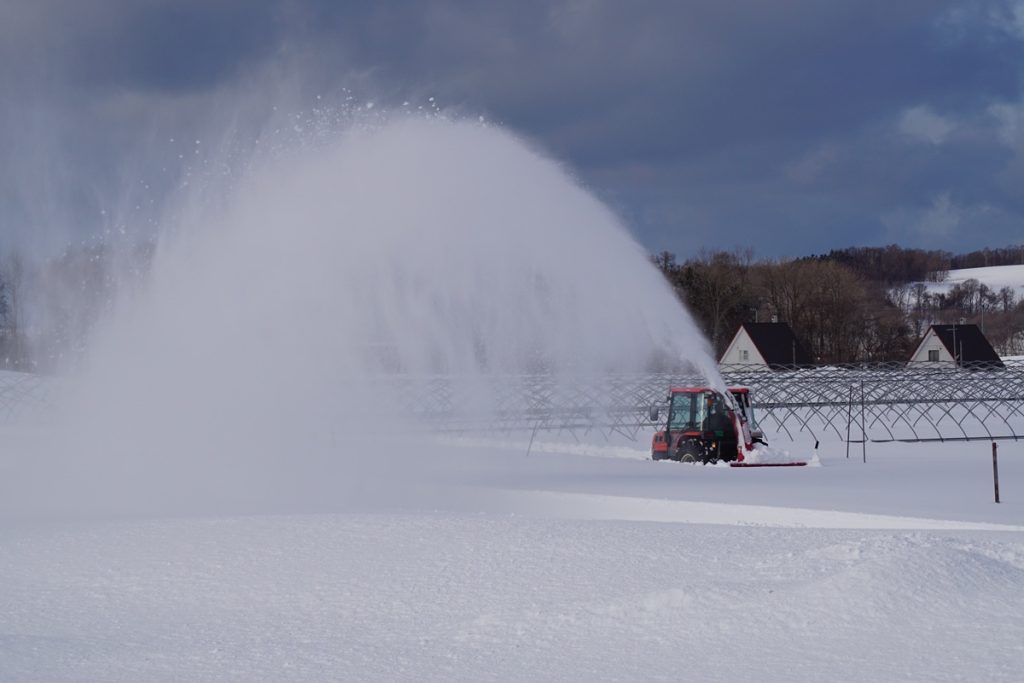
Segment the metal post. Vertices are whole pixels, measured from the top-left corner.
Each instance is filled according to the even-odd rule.
[[[993,440],[992,445],[992,459],[994,483],[994,495],[995,503],[1000,503],[999,490],[997,456],[997,444]]]
[[[852,421],[852,408],[854,385],[850,383],[849,388],[848,413],[848,417],[846,445],[846,458],[849,459],[850,453],[850,436]]]
[[[540,425],[540,421],[536,421],[528,446],[526,453],[526,457],[529,457],[535,437]]]
[[[959,367],[959,363],[957,357],[956,331],[956,323],[954,323],[952,329],[952,343],[953,347],[952,352],[954,363],[954,367]]]
[[[866,465],[866,445],[867,437],[866,432],[865,409],[865,396],[864,381],[861,379],[861,418],[862,440],[862,460]]]

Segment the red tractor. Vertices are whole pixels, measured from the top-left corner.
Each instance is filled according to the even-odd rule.
[[[683,462],[713,463],[721,460],[736,466],[744,466],[747,454],[753,451],[757,443],[765,444],[762,432],[757,427],[753,416],[749,389],[745,387],[728,388],[728,396],[708,387],[671,388],[668,400],[668,414],[663,429],[655,433],[652,443],[652,460],[668,459]],[[651,410],[651,420],[658,423],[660,411],[655,405]]]

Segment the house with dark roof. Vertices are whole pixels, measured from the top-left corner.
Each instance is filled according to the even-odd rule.
[[[908,365],[946,364],[959,366],[988,365],[1003,366],[1002,361],[980,329],[974,324],[931,325],[909,360]]]
[[[790,325],[784,322],[752,323],[748,322],[741,325],[720,359],[721,365],[747,365],[754,369],[770,369],[776,367],[786,367],[813,365],[813,359],[796,337]]]

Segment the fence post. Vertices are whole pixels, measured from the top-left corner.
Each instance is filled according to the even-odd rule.
[[[994,440],[992,443],[992,459],[993,469],[994,495],[995,503],[1000,503],[999,490],[997,456],[997,444]]]

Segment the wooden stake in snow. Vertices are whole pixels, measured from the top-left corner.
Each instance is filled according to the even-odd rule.
[[[994,495],[995,503],[1000,503],[999,492],[998,474],[997,455],[997,444],[993,440],[992,445],[992,459],[994,483]]]

